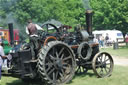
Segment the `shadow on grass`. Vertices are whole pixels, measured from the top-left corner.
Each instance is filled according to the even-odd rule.
[[[40,84],[30,83],[26,83],[21,80],[16,80],[11,83],[7,83],[6,85],[46,85],[44,84]]]
[[[26,83],[21,80],[14,80],[14,81],[10,83],[6,83],[6,85],[42,85],[40,84],[30,84]],[[74,79],[78,77],[80,78],[85,77],[83,78],[90,77],[94,77],[96,75],[92,72],[88,72],[86,73],[85,73],[77,75],[75,74],[76,75],[72,78]],[[73,83],[72,79],[71,81],[66,84],[70,84]],[[6,76],[7,76],[7,75],[3,75]],[[45,85],[44,83],[43,85]],[[8,76],[9,76],[10,75],[8,75]]]
[[[11,83],[7,83],[6,85],[29,85],[27,84],[26,84],[20,80],[16,80]]]
[[[27,83],[23,81],[20,79],[19,78],[19,76],[10,74],[1,74],[6,77],[11,77],[18,78],[17,80],[13,80],[12,82],[7,82],[6,85],[38,85],[40,84],[30,83],[31,82],[36,82],[33,80],[29,81],[29,83]],[[28,82],[28,81],[27,80],[27,82]],[[0,85],[1,85],[1,84],[0,83]]]
[[[81,78],[84,77],[84,78],[88,77],[92,77],[97,76],[92,72],[86,72],[88,73],[78,74],[77,75],[75,74],[76,75],[72,78],[75,79],[77,77]],[[71,81],[66,84],[70,84],[73,83],[72,79]]]
[[[75,77],[84,77],[89,76],[90,77],[94,77],[96,75],[94,73],[86,72],[88,73],[78,74],[80,75],[75,75]]]

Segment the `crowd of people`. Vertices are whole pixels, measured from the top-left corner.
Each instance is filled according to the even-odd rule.
[[[107,47],[105,46],[109,46],[110,43],[109,40],[110,39],[108,34],[107,33],[105,37],[101,35],[100,34],[97,38],[95,35],[94,40],[94,42],[99,43],[99,47],[102,48]]]

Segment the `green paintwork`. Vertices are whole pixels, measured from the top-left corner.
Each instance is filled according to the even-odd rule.
[[[10,43],[6,40],[3,41],[3,46],[5,55],[7,55],[12,48],[9,44]]]

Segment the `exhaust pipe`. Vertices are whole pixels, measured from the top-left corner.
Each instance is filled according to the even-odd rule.
[[[87,31],[89,35],[92,35],[92,19],[93,11],[91,10],[86,10],[85,16],[86,14],[86,19]]]
[[[14,44],[14,40],[13,29],[13,23],[9,23],[8,25],[9,29],[10,40],[10,44],[13,45]]]

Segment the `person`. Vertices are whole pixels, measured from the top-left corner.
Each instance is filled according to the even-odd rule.
[[[5,58],[4,50],[2,46],[2,40],[0,40],[0,82],[1,80],[1,73],[3,61],[3,58]]]
[[[104,38],[101,34],[99,37],[99,43],[101,48],[104,47]]]
[[[35,52],[38,48],[39,47],[38,42],[38,30],[43,30],[39,25],[35,24],[32,23],[32,20],[28,20],[28,24],[26,28],[26,32],[29,36],[30,43],[30,47],[32,55],[32,60],[36,59],[35,58],[36,52]]]
[[[108,46],[110,45],[108,45],[109,43],[109,37],[107,32],[105,39],[105,45]]]
[[[128,47],[128,32],[125,36],[126,47],[127,45]]]
[[[95,35],[93,40],[95,43],[99,43],[98,40],[98,39]]]

